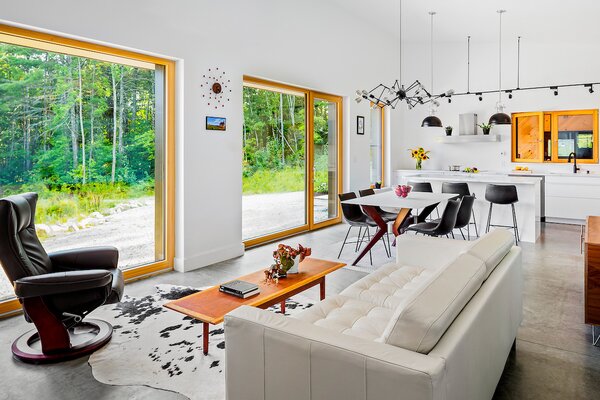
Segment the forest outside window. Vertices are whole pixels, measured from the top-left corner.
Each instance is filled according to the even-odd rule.
[[[172,149],[172,62],[119,51],[72,41],[9,27],[0,27],[0,196],[30,191],[39,193],[36,221],[37,234],[48,252],[86,246],[111,245],[120,249],[119,267],[128,271],[126,277],[170,267],[172,263],[172,172],[170,156]],[[10,285],[3,276],[0,285],[0,300],[13,295]]]

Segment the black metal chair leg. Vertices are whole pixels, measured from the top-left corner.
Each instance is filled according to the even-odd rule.
[[[514,204],[511,204],[513,218],[514,230],[515,235],[516,243],[520,242],[520,239],[518,230],[518,226],[517,222],[516,213],[515,209]]]
[[[455,238],[455,236],[452,230],[451,235],[454,240]]]
[[[489,209],[487,222],[486,229],[486,233],[488,233],[490,228],[491,218],[492,213],[493,203],[490,203],[490,207]]]
[[[391,249],[389,249],[387,244],[386,243],[385,237],[387,236],[387,231],[381,238],[386,254],[386,255],[389,259],[391,253]],[[389,241],[389,238],[388,239]]]
[[[359,249],[362,243],[362,236],[361,238],[362,230],[362,226],[359,226],[359,232],[357,238],[355,249],[355,251],[356,253]]]
[[[389,232],[386,233],[387,242],[388,242],[389,255],[390,259],[392,257],[392,253],[390,241],[389,236]]]
[[[470,224],[467,224],[467,237],[470,242]]]
[[[352,227],[352,225],[350,225],[347,232],[345,236],[345,238],[342,245],[337,258],[339,259],[342,253],[343,249],[345,245],[350,232]]]
[[[368,242],[370,242],[371,238],[370,235],[370,231],[368,227],[367,226],[366,230]],[[370,263],[372,267],[372,254],[371,250],[369,250],[369,253]]]
[[[467,240],[465,237],[464,233],[463,233],[462,229],[459,229],[460,232],[463,238],[463,240]],[[467,229],[468,231],[468,227],[467,225]]]
[[[476,237],[480,237],[479,236],[478,230],[477,223],[475,215],[474,210],[472,210],[473,225],[474,225]]]

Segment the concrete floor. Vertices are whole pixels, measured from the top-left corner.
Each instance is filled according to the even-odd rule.
[[[600,399],[600,348],[591,346],[591,328],[583,324],[583,274],[582,257],[579,252],[580,226],[547,224],[543,227],[541,240],[535,244],[523,244],[525,288],[524,299],[524,320],[518,336],[516,353],[510,356],[496,392],[494,399]],[[0,321],[0,372],[3,382],[0,399],[124,399],[184,399],[181,395],[140,386],[124,387],[105,385],[95,381],[85,358],[52,366],[31,366],[12,360],[10,352],[10,342],[30,327],[20,316]],[[160,283],[178,284],[198,287],[212,285],[262,267],[270,262],[272,245],[247,251],[245,256],[186,274],[176,272],[164,274],[128,285],[125,289],[129,295],[140,296],[154,291],[153,285]],[[344,225],[332,227],[284,241],[290,244],[299,243],[313,247],[313,256],[335,259],[346,230]],[[344,269],[332,273],[326,284],[328,293],[336,293],[364,275],[360,272]],[[383,249],[379,244],[373,258],[375,267],[384,263]],[[349,263],[355,255],[349,245],[341,257]],[[308,295],[317,299],[319,294],[312,288]],[[367,256],[361,264],[370,269]]]

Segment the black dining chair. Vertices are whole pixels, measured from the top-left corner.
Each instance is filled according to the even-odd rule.
[[[467,195],[471,195],[475,197],[474,193],[472,194],[469,187],[468,183],[464,182],[442,182],[442,193],[446,193],[457,194],[462,198],[462,197]],[[469,225],[474,225],[475,233],[476,237],[479,237],[478,229],[475,215],[473,206],[472,208],[471,215],[472,221],[469,222]]]
[[[412,187],[412,192],[433,193],[433,189],[431,183],[429,182],[414,182],[408,181],[408,185]],[[438,208],[437,210],[437,205],[433,207],[432,207],[426,215],[424,215],[425,218],[429,217],[429,216],[433,211],[434,209],[436,212],[437,218],[440,218]],[[419,215],[423,214],[423,212],[422,211]]]
[[[418,223],[409,227],[407,231],[414,231],[425,235],[438,237],[439,236],[447,236],[452,233],[456,224],[457,216],[461,201],[462,200],[456,200],[448,200],[447,204],[440,219],[436,221]]]
[[[338,259],[339,259],[346,244],[355,244],[355,252],[358,251],[366,236],[367,240],[370,240],[370,227],[378,227],[377,223],[363,213],[362,208],[358,205],[341,203],[343,220],[349,225],[348,229],[338,255]],[[353,192],[338,194],[338,196],[341,202],[357,198],[356,194]],[[355,242],[348,242],[347,240],[351,230],[354,227],[359,227],[359,230],[357,238]],[[382,240],[387,254],[389,257],[388,249],[382,236]],[[372,266],[372,255],[370,250],[369,255],[371,264]]]
[[[516,244],[518,244],[520,240],[518,229],[516,213],[514,204],[519,201],[516,185],[502,185],[488,184],[486,187],[485,198],[490,204],[486,229],[488,233],[491,226],[503,227],[513,229]],[[500,205],[510,205],[511,207],[513,223],[512,226],[506,225],[491,224],[493,204]]]

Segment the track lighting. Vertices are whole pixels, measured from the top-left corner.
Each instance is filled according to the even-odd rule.
[[[588,90],[590,94],[593,94],[594,93],[593,84],[586,84],[583,86],[589,88]]]
[[[452,101],[451,97],[448,97],[448,103],[451,103]]]
[[[476,93],[476,94],[478,97],[479,101],[482,101],[483,99],[482,93]]]
[[[556,86],[551,86],[550,89],[555,91],[553,92],[554,96],[558,96],[558,87]]]

